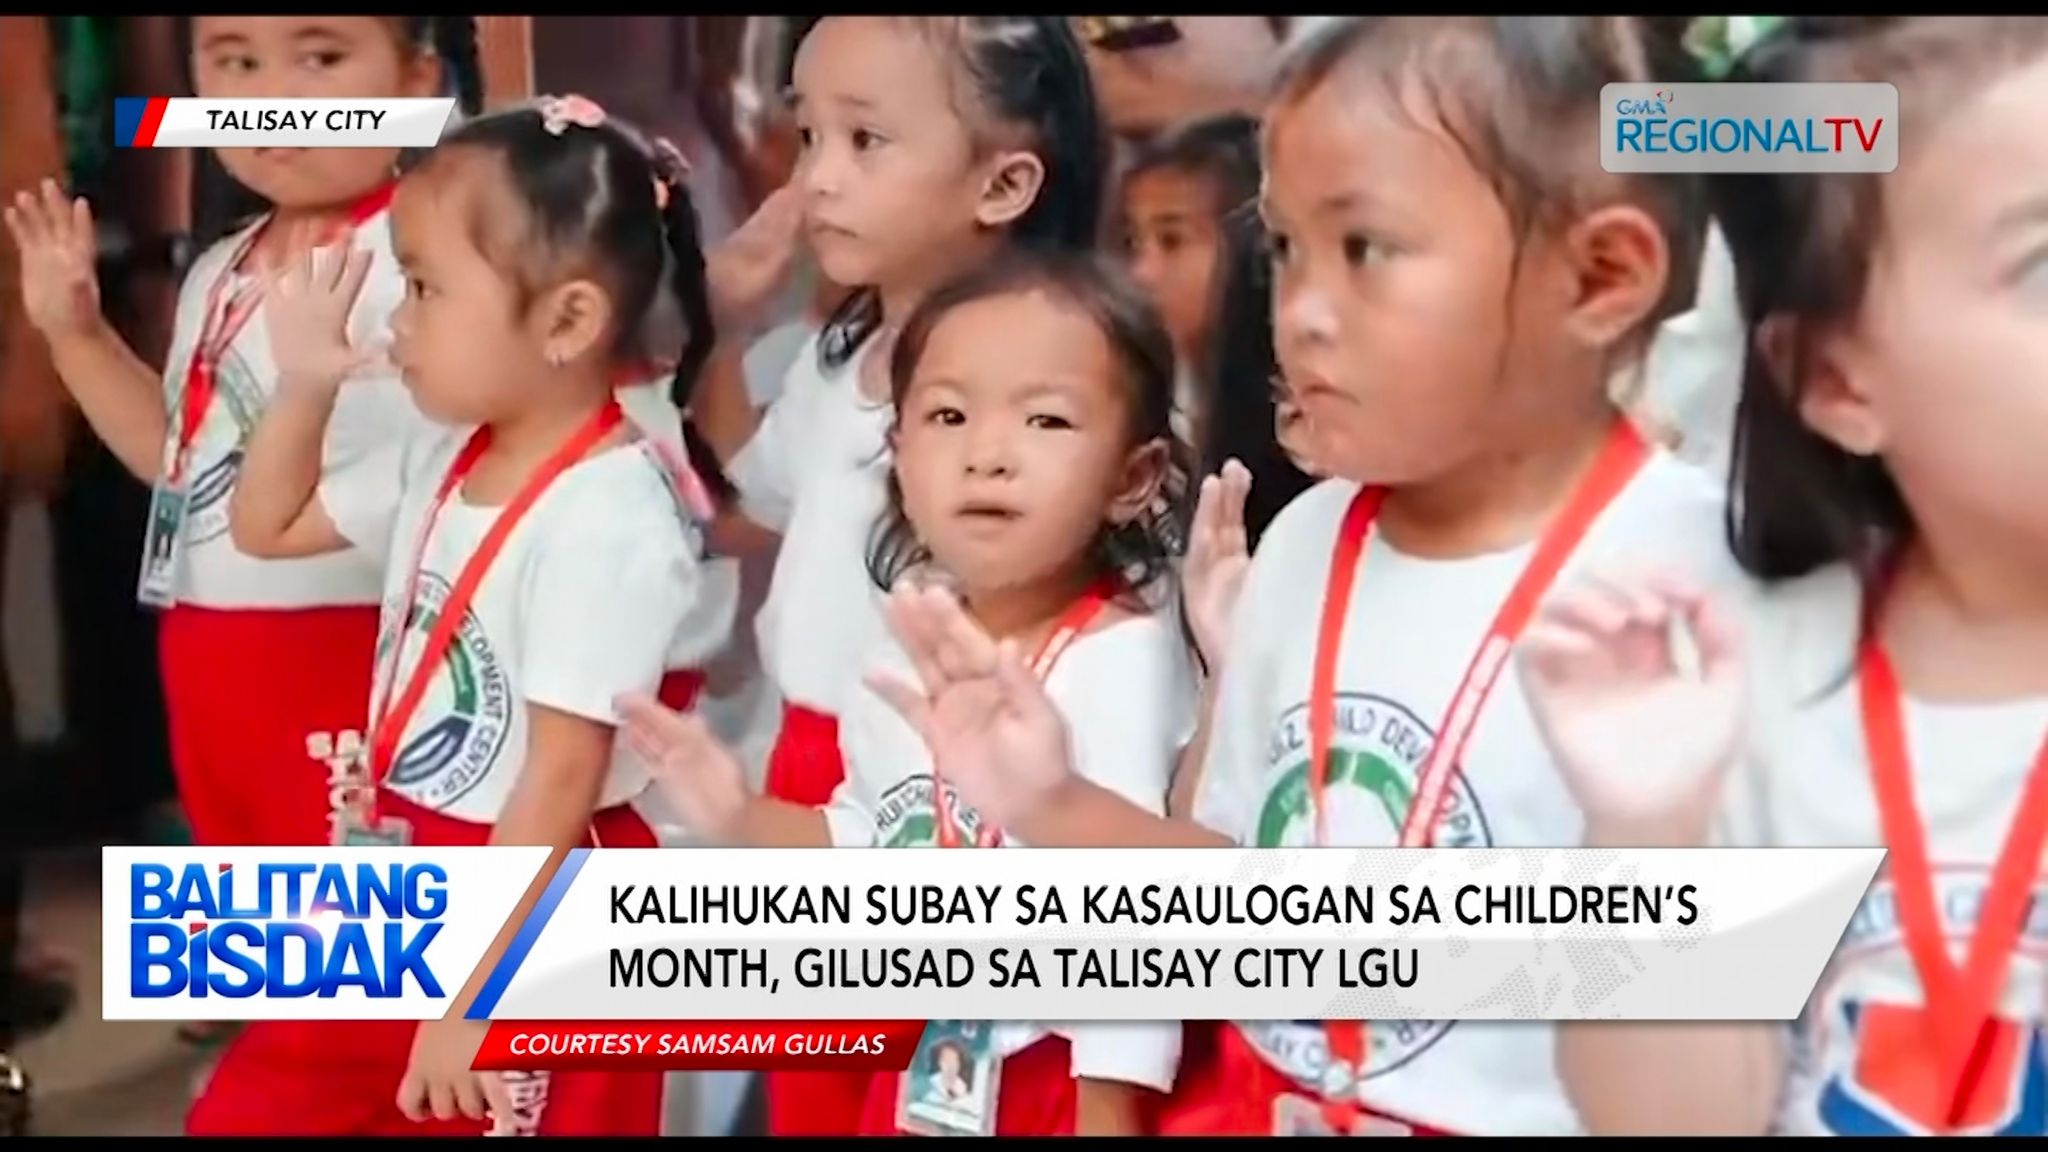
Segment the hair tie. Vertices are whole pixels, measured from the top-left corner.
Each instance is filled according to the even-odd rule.
[[[542,98],[539,107],[545,129],[550,135],[561,136],[570,125],[596,129],[605,122],[606,114],[600,106],[586,97],[572,94],[567,96]]]

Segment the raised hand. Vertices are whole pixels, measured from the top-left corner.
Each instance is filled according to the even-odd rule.
[[[647,763],[660,790],[692,832],[716,840],[726,840],[745,809],[749,797],[742,767],[697,716],[677,714],[650,697],[637,695],[622,697],[615,703],[624,722],[621,730],[630,747]]]
[[[1251,559],[1243,515],[1251,483],[1249,471],[1234,458],[1226,463],[1219,474],[1202,480],[1183,575],[1185,610],[1197,644],[1212,677],[1222,665],[1234,610]]]
[[[368,251],[351,247],[344,252],[321,253],[314,248],[311,228],[302,226],[294,230],[284,258],[266,274],[264,284],[266,320],[273,357],[284,387],[334,389],[350,376],[380,361],[383,348],[358,348],[351,343],[348,331],[350,317],[366,279],[372,258]]]
[[[1018,832],[1044,812],[1047,802],[1072,776],[1066,723],[1011,640],[997,643],[969,617],[951,592],[935,587],[905,588],[893,592],[884,606],[888,624],[917,671],[918,686],[878,673],[866,681],[922,736],[942,777],[970,804],[1006,832]]]
[[[51,341],[92,332],[101,322],[101,299],[96,270],[97,244],[91,211],[84,198],[67,198],[54,180],[45,180],[38,191],[20,191],[4,213],[5,223],[19,253],[23,306],[32,325]]]
[[[752,216],[707,255],[706,274],[714,320],[720,331],[743,331],[754,324],[777,292],[787,283],[800,249],[803,215],[801,196],[793,184],[786,184],[770,194]]]
[[[1738,632],[1721,608],[1690,583],[1668,575],[1629,579],[1590,575],[1558,590],[1542,608],[1521,641],[1518,662],[1529,707],[1589,825],[1588,841],[1647,846],[1686,846],[1705,843],[1726,770],[1741,751],[1744,721],[1744,669]],[[1691,637],[1697,668],[1682,668],[1673,651],[1673,624]]]

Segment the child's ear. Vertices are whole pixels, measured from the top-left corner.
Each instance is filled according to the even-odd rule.
[[[401,89],[408,98],[432,98],[442,95],[444,78],[444,64],[440,53],[432,47],[422,47],[411,54],[401,82]]]
[[[1616,346],[1657,313],[1665,295],[1670,272],[1670,253],[1659,224],[1648,212],[1633,204],[1613,204],[1595,210],[1574,223],[1564,238],[1564,250],[1574,274],[1566,325],[1584,347],[1602,349]]]
[[[1881,415],[1856,382],[1856,344],[1852,335],[1836,332],[1815,332],[1803,342],[1797,323],[1791,317],[1780,315],[1767,318],[1758,328],[1757,347],[1774,385],[1793,399],[1800,418],[1811,430],[1853,456],[1874,456],[1882,450],[1887,439]]]
[[[1043,160],[1033,152],[1019,150],[1002,153],[995,157],[976,209],[976,221],[985,227],[1000,228],[1012,224],[1029,210],[1043,186],[1046,174]]]
[[[601,348],[612,321],[611,299],[603,288],[589,280],[577,279],[556,287],[541,302],[539,313],[544,355],[550,365],[561,366]]]
[[[1130,523],[1147,512],[1156,501],[1165,479],[1169,460],[1168,448],[1164,440],[1154,439],[1132,450],[1127,456],[1116,493],[1112,497],[1105,519],[1110,523],[1119,526]]]

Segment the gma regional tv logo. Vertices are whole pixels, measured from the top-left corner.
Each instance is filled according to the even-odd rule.
[[[1898,93],[1892,84],[1634,84],[1607,84],[1601,92],[1601,157],[1604,170],[1619,173],[1698,173],[1893,172],[1898,162]]]
[[[106,1019],[431,1019],[444,1015],[546,859],[546,849],[468,848],[107,848],[102,855],[103,1011]]]

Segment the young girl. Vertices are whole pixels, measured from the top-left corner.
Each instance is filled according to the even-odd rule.
[[[1224,229],[1227,219],[1253,211],[1258,193],[1257,121],[1233,115],[1195,121],[1139,148],[1122,178],[1121,209],[1125,248],[1132,274],[1152,298],[1173,338],[1179,373],[1174,429],[1186,443],[1198,443],[1199,381],[1213,358],[1213,324],[1225,243]]]
[[[1913,96],[1895,130],[1911,143],[1892,174],[1729,176],[1723,212],[1752,340],[1736,441],[1734,542],[1740,559],[1767,587],[1740,649],[1729,603],[1704,597],[1688,573],[1593,580],[1559,597],[1525,643],[1530,696],[1570,788],[1587,810],[1586,842],[1607,845],[1886,846],[1889,855],[1794,1028],[1773,1024],[1565,1025],[1558,1066],[1589,1128],[1607,1133],[2048,1135],[2048,1062],[2043,1030],[2044,932],[2038,908],[2048,760],[2048,480],[2048,393],[2048,225],[2048,145],[2037,125],[2048,91],[2048,23],[2036,18],[1800,18],[1746,59],[1741,80],[1888,83]],[[1674,616],[1692,623],[1702,672],[1676,676],[1662,637]]]
[[[49,340],[56,366],[96,433],[133,474],[156,488],[138,595],[161,609],[160,642],[174,766],[196,843],[214,845],[319,844],[332,838],[333,733],[361,726],[364,677],[372,659],[382,568],[359,550],[288,561],[255,557],[233,545],[227,517],[250,431],[279,386],[258,272],[280,260],[289,237],[304,228],[367,254],[366,285],[350,323],[358,332],[380,331],[404,292],[390,249],[388,211],[396,149],[234,149],[216,153],[240,188],[267,203],[268,211],[201,254],[184,285],[167,365],[161,372],[141,362],[99,313],[93,218],[84,201],[67,201],[53,183],[19,196],[5,215],[22,254],[23,292],[34,322]],[[202,98],[431,97],[443,89],[443,64],[430,41],[437,37],[470,53],[474,40],[427,18],[201,16],[190,20],[195,93]],[[364,364],[336,411],[320,462],[325,477],[347,484],[385,465],[376,449],[422,422],[400,383],[388,373]],[[473,56],[450,64],[473,73]]]
[[[1174,754],[1194,724],[1191,670],[1175,616],[1156,610],[1155,584],[1171,570],[1157,496],[1175,463],[1169,423],[1172,394],[1171,344],[1141,295],[1093,257],[1017,255],[1000,259],[929,296],[906,324],[892,354],[894,468],[887,513],[874,534],[868,569],[881,589],[909,579],[943,579],[960,590],[974,619],[989,632],[1034,652],[1033,668],[1074,733],[1077,770],[1144,812],[1161,813]],[[675,806],[715,839],[756,846],[920,847],[1019,846],[1015,833],[962,802],[936,773],[923,718],[863,692],[849,700],[840,730],[848,776],[823,807],[747,795],[739,765],[707,736],[700,720],[683,720],[646,701],[625,702],[629,736],[653,763]],[[1163,1092],[1173,1084],[1180,1024],[1063,1026],[1012,1024],[970,1029],[969,1084],[1000,1083],[993,1101],[980,1094],[935,1118],[897,1074],[873,1077],[858,1128],[863,1135],[939,1129],[974,1134],[1136,1133],[1141,1097],[1133,1086]],[[910,674],[903,651],[885,639],[867,666],[895,678]],[[934,1048],[954,1029],[934,1024],[926,1036]],[[913,1068],[932,1066],[937,1053],[914,1057]]]
[[[746,516],[781,536],[776,568],[756,625],[762,662],[785,705],[766,775],[770,794],[802,805],[826,803],[843,777],[836,723],[858,681],[862,657],[883,633],[875,592],[862,569],[868,530],[886,506],[886,433],[892,421],[886,353],[909,310],[939,282],[982,263],[1007,245],[1079,250],[1094,244],[1103,199],[1102,136],[1082,54],[1064,17],[826,17],[800,43],[792,90],[803,147],[796,174],[811,251],[828,281],[857,288],[808,347],[765,416],[746,401],[739,372],[714,373],[693,416],[725,459]],[[776,1073],[769,1082],[769,1128],[774,1135],[845,1134],[857,1123],[866,1077],[841,1073]]]
[[[686,316],[705,317],[702,256],[678,156],[653,150],[587,102],[569,98],[491,116],[460,127],[402,181],[394,202],[394,240],[409,292],[393,320],[393,357],[424,412],[452,430],[390,446],[387,467],[342,484],[318,471],[318,446],[351,367],[370,353],[352,344],[342,322],[366,272],[365,253],[317,263],[300,256],[270,284],[283,387],[254,435],[232,515],[237,542],[256,556],[309,556],[354,546],[389,563],[365,754],[354,758],[343,814],[344,844],[469,844],[650,846],[653,838],[632,805],[647,783],[646,767],[614,745],[612,696],[681,680],[664,698],[687,707],[688,674],[723,641],[721,612],[698,605],[700,533],[679,494],[695,486],[671,453],[637,437],[613,394],[624,373],[644,362],[638,331],[669,261]],[[229,1051],[188,1121],[191,1132],[480,1135],[489,1078],[469,1071],[483,1028],[461,1017],[490,962],[488,957],[442,1021],[252,1025]],[[652,1135],[659,1129],[660,1072],[525,1076],[490,1102],[499,1130]],[[711,333],[693,325],[679,372],[699,364]]]
[[[1602,84],[1671,74],[1626,18],[1349,18],[1321,26],[1291,62],[1264,126],[1279,362],[1312,422],[1321,462],[1337,476],[1297,498],[1271,525],[1252,559],[1232,626],[1192,823],[1160,820],[1074,773],[1060,719],[1033,680],[941,591],[897,592],[895,622],[927,680],[921,692],[951,724],[933,737],[936,763],[967,800],[1007,831],[1040,844],[1553,846],[1577,842],[1580,818],[1543,754],[1513,678],[1499,679],[1500,657],[1557,571],[1638,546],[1708,562],[1720,552],[1720,498],[1703,477],[1648,447],[1606,402],[1606,381],[1622,358],[1640,349],[1666,294],[1668,255],[1693,228],[1661,181],[1605,174],[1595,148]],[[1553,1069],[1551,1028],[1539,1023],[1273,1021],[1224,1028],[1214,1057],[1184,1069],[1161,1128],[1170,1133],[1378,1132],[1568,1135],[1579,1127]]]

